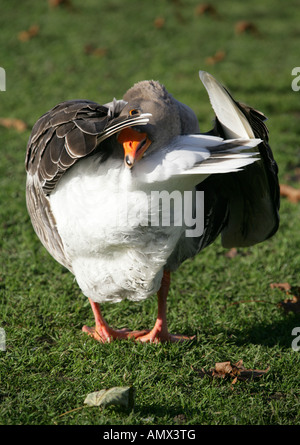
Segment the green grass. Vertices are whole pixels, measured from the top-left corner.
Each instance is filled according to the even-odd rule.
[[[0,424],[103,425],[119,424],[180,425],[278,424],[299,424],[299,375],[300,353],[292,350],[292,329],[300,324],[297,314],[285,314],[276,304],[286,296],[280,290],[270,290],[270,282],[286,282],[299,287],[300,241],[300,205],[281,200],[281,228],[274,238],[262,244],[240,251],[236,258],[228,259],[219,241],[192,260],[188,261],[173,275],[168,314],[170,331],[197,335],[193,343],[154,345],[119,342],[101,345],[81,334],[81,325],[94,322],[88,302],[70,275],[48,255],[34,234],[26,209],[24,195],[25,182],[24,157],[30,130],[38,117],[60,101],[76,98],[85,98],[104,103],[121,96],[136,81],[152,78],[160,80],[176,98],[190,105],[198,115],[203,131],[208,131],[213,116],[206,93],[198,78],[198,69],[210,71],[231,90],[235,98],[258,108],[269,117],[270,141],[280,168],[280,181],[284,183],[300,164],[299,92],[291,91],[292,68],[299,65],[299,30],[300,10],[295,0],[286,5],[280,0],[241,2],[236,0],[211,2],[219,13],[218,18],[195,15],[198,0],[148,2],[115,0],[103,2],[72,0],[73,9],[49,7],[46,1],[10,1],[1,6],[0,27],[0,66],[5,67],[7,78],[6,92],[0,92],[0,117],[21,118],[29,125],[25,133],[0,127],[0,211],[1,217],[0,326],[6,332],[6,352],[0,350]],[[156,301],[154,297],[144,302],[102,306],[107,321],[119,328],[125,326],[135,329],[153,326],[156,313]],[[106,409],[82,407],[86,395],[101,388],[132,385],[136,388],[135,407],[132,412],[112,407]],[[243,359],[245,367],[270,370],[259,380],[236,383],[232,389],[230,380],[200,378],[197,369],[213,367],[216,362]],[[240,20],[252,21],[260,32],[259,36],[235,33],[234,26]],[[40,25],[39,35],[26,42],[20,42],[17,34],[34,24]],[[220,50],[226,51],[224,60],[210,67],[205,60]],[[87,44],[106,50],[101,57],[84,53]],[[158,29],[153,25],[157,16],[165,19],[164,27]]]

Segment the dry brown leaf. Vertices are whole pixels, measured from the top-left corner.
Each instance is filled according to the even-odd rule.
[[[69,0],[48,0],[49,5],[52,7],[66,6],[69,7],[71,6],[71,1]]]
[[[154,21],[154,26],[158,29],[160,29],[164,27],[165,23],[165,18],[161,17],[157,17]]]
[[[285,312],[289,312],[300,313],[300,296],[298,295],[292,295],[292,298],[288,298],[278,303],[279,307],[283,308]]]
[[[278,288],[281,290],[283,290],[287,292],[289,292],[291,289],[291,285],[287,282],[283,282],[285,283],[271,283],[270,285],[271,289]]]
[[[290,202],[295,203],[299,202],[300,200],[300,189],[296,189],[288,185],[284,184],[280,184],[280,194],[282,197],[286,197]]]
[[[258,35],[259,33],[258,29],[254,23],[247,21],[240,21],[235,24],[235,30],[236,34],[249,33],[254,35]]]
[[[220,377],[223,378],[228,374],[230,375],[233,370],[230,361],[226,361],[228,362],[223,362],[215,363],[215,367],[216,368],[212,369],[212,376]]]
[[[239,360],[239,361],[233,364],[229,361],[224,362],[216,363],[214,368],[211,368],[208,372],[204,368],[200,369],[202,370],[194,369],[199,373],[200,377],[204,377],[206,375],[212,378],[224,378],[228,377],[233,378],[231,385],[235,384],[239,380],[243,381],[260,378],[269,371],[269,367],[265,370],[246,369],[243,365],[243,360]]]
[[[290,298],[286,298],[285,300],[279,302],[278,305],[279,307],[283,308],[285,312],[289,312],[300,313],[300,287],[298,286],[294,286],[292,287],[289,283],[285,282],[287,283],[271,283],[270,286],[272,289],[277,288],[285,292]]]
[[[26,130],[27,128],[27,124],[23,121],[19,119],[11,118],[0,118],[0,125],[6,128],[13,128],[20,132],[22,132]]]
[[[205,63],[209,65],[213,65],[221,61],[225,58],[226,54],[224,51],[220,50],[215,53],[215,55],[206,58]]]
[[[98,48],[96,47],[92,44],[87,44],[86,46],[85,44],[84,50],[85,54],[92,55],[99,57],[102,57],[106,55],[107,53],[107,49],[105,48]]]
[[[208,3],[202,3],[204,4],[199,4],[195,9],[195,14],[198,15],[204,15],[204,14],[213,16],[214,17],[218,16],[217,15],[217,11],[215,8],[215,7]]]
[[[36,36],[39,32],[40,27],[37,25],[32,25],[29,29],[25,31],[21,31],[18,35],[19,40],[23,42],[27,41]]]

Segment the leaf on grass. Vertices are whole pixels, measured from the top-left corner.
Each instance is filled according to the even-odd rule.
[[[84,403],[90,406],[100,406],[105,407],[111,405],[115,405],[124,407],[127,409],[132,409],[134,404],[134,392],[135,392],[133,387],[113,387],[109,389],[105,389],[98,391],[90,393],[85,397]]]
[[[283,282],[285,283],[271,283],[270,285],[271,289],[278,288],[281,290],[288,292],[291,290],[291,285],[287,282]]]
[[[18,35],[19,40],[23,42],[27,41],[34,37],[39,33],[39,29],[40,29],[38,25],[32,25],[29,29],[25,31],[21,31]]]
[[[283,301],[279,302],[279,306],[283,308],[285,312],[289,312],[300,313],[300,297],[295,295],[291,298],[293,299],[286,299]]]
[[[107,48],[96,47],[92,44],[87,44],[86,46],[85,44],[84,50],[85,54],[94,56],[101,57],[105,56],[107,53]]]
[[[282,197],[286,197],[290,202],[295,203],[299,202],[300,200],[300,189],[297,189],[285,184],[280,184],[280,194]]]
[[[206,58],[205,63],[209,65],[213,65],[221,61],[225,58],[226,54],[225,52],[221,50],[222,51],[217,51],[214,56],[208,57]]]
[[[195,9],[195,14],[198,15],[209,15],[213,17],[216,17],[217,15],[217,11],[215,8],[215,7],[208,3],[202,3],[204,4],[199,4]]]
[[[62,6],[71,7],[72,5],[70,0],[48,0],[49,5],[52,7],[57,7]]]
[[[289,312],[300,313],[300,287],[298,286],[292,286],[288,283],[287,282],[285,283],[271,283],[270,286],[272,289],[277,288],[287,293],[286,294],[291,298],[287,298],[282,301],[281,300],[278,304],[279,307],[283,308],[285,312]]]
[[[227,378],[229,377],[234,379],[230,384],[235,384],[239,380],[243,381],[260,378],[269,371],[269,367],[265,370],[246,369],[243,365],[243,360],[239,360],[239,361],[233,364],[229,361],[224,362],[216,363],[214,368],[211,368],[208,372],[203,368],[200,370],[195,369],[199,373],[200,377],[208,376],[212,378]]]
[[[235,24],[235,30],[236,34],[249,33],[255,35],[259,35],[259,32],[257,27],[253,22],[245,21],[240,21]]]
[[[165,23],[165,18],[163,17],[158,17],[154,20],[154,24],[155,28],[160,29],[164,27]]]
[[[6,128],[11,128],[15,129],[20,132],[25,131],[27,128],[27,124],[23,121],[19,119],[11,118],[0,118],[0,125]]]

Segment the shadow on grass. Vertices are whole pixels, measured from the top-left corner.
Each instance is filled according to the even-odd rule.
[[[181,405],[169,407],[165,405],[152,404],[150,405],[144,405],[142,406],[137,404],[134,409],[135,413],[141,421],[143,425],[152,424],[160,419],[164,419],[167,418],[172,419],[172,424],[177,425],[186,424],[187,417],[191,418],[197,414],[195,410],[190,410],[187,416],[185,408],[184,410]]]
[[[235,337],[235,343],[239,346],[246,344],[258,344],[270,347],[277,345],[286,348],[291,348],[291,343],[295,337],[292,334],[292,330],[296,327],[300,326],[300,316],[290,315],[285,319],[268,324],[262,323],[253,324],[252,326],[238,330],[231,331],[232,337]]]

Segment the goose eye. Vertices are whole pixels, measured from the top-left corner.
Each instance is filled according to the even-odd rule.
[[[133,109],[129,111],[129,115],[131,116],[139,114],[139,111],[137,109]]]

